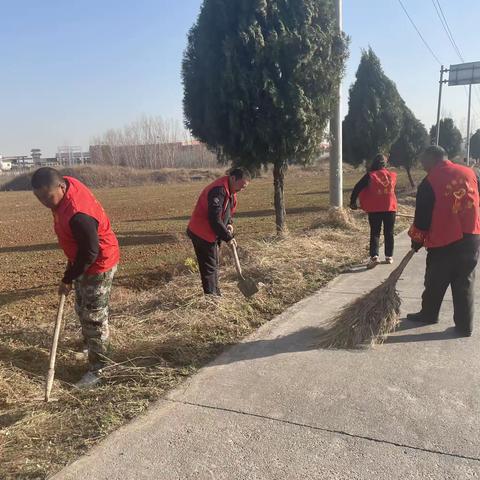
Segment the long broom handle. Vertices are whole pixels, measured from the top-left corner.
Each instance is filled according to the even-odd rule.
[[[60,301],[58,309],[54,333],[50,355],[49,368],[46,379],[45,390],[45,401],[48,402],[50,397],[50,394],[52,389],[55,372],[55,366],[57,350],[58,343],[61,327],[66,296],[63,293],[60,298]]]

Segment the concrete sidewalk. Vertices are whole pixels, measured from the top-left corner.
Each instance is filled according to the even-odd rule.
[[[114,433],[90,453],[55,476],[55,480],[228,479],[320,479],[324,480],[381,479],[461,479],[480,478],[480,381],[479,324],[472,338],[456,338],[453,328],[451,296],[446,297],[439,325],[419,326],[403,320],[399,329],[385,345],[364,351],[329,351],[315,349],[315,342],[323,323],[343,305],[381,282],[392,268],[382,265],[371,271],[341,276],[320,292],[298,304],[265,326],[244,342],[230,349],[138,420]],[[420,252],[409,265],[399,285],[403,301],[403,313],[418,310],[424,270],[425,254]],[[409,243],[405,235],[397,241],[397,261],[407,252]]]

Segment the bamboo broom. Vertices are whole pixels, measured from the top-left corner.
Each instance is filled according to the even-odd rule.
[[[401,301],[396,288],[398,280],[415,253],[412,248],[406,255],[401,262],[383,283],[368,293],[348,304],[333,318],[328,322],[326,331],[321,337],[319,347],[328,348],[352,348],[368,344],[372,345],[383,343],[389,333],[393,332],[398,323]]]

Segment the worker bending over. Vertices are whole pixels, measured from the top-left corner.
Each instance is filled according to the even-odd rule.
[[[74,285],[75,291],[75,308],[81,324],[84,341],[88,350],[89,372],[76,384],[80,389],[99,383],[101,370],[105,364],[109,337],[108,317],[110,292],[120,255],[118,241],[111,228],[109,218],[90,190],[79,181],[71,177],[62,177],[56,169],[46,167],[38,169],[33,175],[31,182],[34,194],[42,204],[53,211],[54,227],[60,245],[68,259],[68,263],[59,287],[59,294],[68,295]]]
[[[427,148],[422,157],[421,161],[427,175],[418,188],[414,223],[409,232],[412,242],[412,247],[417,251],[424,246],[428,249],[425,278],[425,288],[422,298],[422,308],[420,312],[408,315],[407,319],[429,324],[438,322],[440,308],[447,288],[451,286],[454,308],[454,320],[457,332],[465,336],[470,336],[473,329],[474,305],[474,290],[475,270],[478,260],[480,240],[479,195],[477,175],[470,168],[455,164],[448,160],[444,148],[432,146]]]
[[[233,217],[237,207],[237,194],[248,186],[251,177],[248,171],[242,168],[234,168],[228,174],[214,181],[203,190],[200,195],[188,225],[187,233],[193,244],[199,267],[204,293],[208,295],[221,296],[218,282],[219,259],[218,250],[221,241],[229,243],[234,241]]]

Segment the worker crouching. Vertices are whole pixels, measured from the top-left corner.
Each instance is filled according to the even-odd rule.
[[[397,177],[396,173],[392,172],[387,169],[387,160],[384,155],[378,154],[374,159],[368,171],[355,186],[352,192],[350,202],[350,208],[357,209],[357,199],[360,198],[360,206],[368,215],[370,227],[370,260],[367,266],[370,269],[375,267],[379,262],[379,252],[380,238],[383,224],[384,237],[385,261],[390,264],[393,263],[394,245],[394,230],[398,203],[395,192]]]
[[[412,240],[412,247],[417,251],[424,246],[428,249],[425,278],[425,288],[422,298],[422,308],[420,312],[408,315],[407,319],[428,324],[438,322],[440,309],[446,290],[450,286],[452,291],[454,311],[454,322],[459,335],[470,336],[473,330],[475,269],[478,261],[480,241],[479,194],[477,177],[473,170],[467,167],[455,164],[448,160],[443,148],[431,145],[422,156],[421,161],[427,175],[418,188],[414,223],[410,229],[409,234]]]

